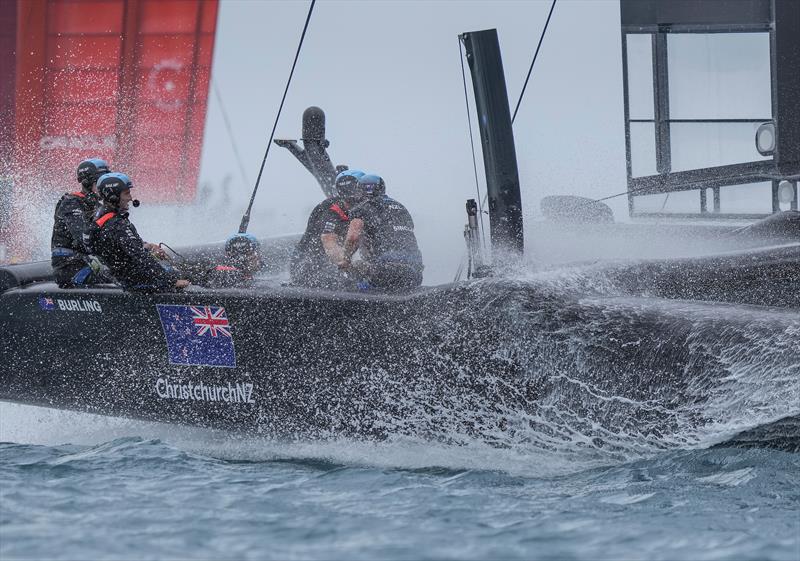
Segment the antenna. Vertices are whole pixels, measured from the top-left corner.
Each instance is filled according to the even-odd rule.
[[[273,127],[270,136],[251,197],[247,208],[242,218],[239,229],[239,233],[246,233],[249,223],[251,210],[260,182],[268,155],[280,117],[294,72],[300,53],[316,0],[312,0],[309,9],[294,60]]]

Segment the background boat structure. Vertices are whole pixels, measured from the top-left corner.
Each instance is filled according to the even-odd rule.
[[[201,426],[284,438],[383,437],[410,435],[456,443],[475,436],[498,446],[551,449],[568,440],[601,454],[723,443],[800,449],[800,214],[796,211],[800,155],[800,64],[800,4],[786,0],[689,3],[623,0],[622,35],[629,207],[635,219],[671,219],[615,224],[601,202],[563,196],[543,202],[546,223],[528,225],[529,232],[558,251],[559,243],[586,241],[602,233],[610,238],[662,236],[714,249],[694,257],[635,260],[601,260],[533,270],[521,265],[524,240],[516,156],[497,36],[493,29],[461,35],[472,77],[486,176],[492,252],[474,242],[469,279],[399,295],[315,291],[283,285],[280,273],[293,239],[262,240],[269,272],[255,288],[193,291],[180,294],[134,295],[115,289],[59,290],[49,281],[46,263],[0,267],[1,398],[8,401]],[[768,58],[768,114],[733,114],[741,106],[705,105],[713,114],[685,110],[688,80],[674,64],[700,39],[711,54],[721,42],[743,40]],[[332,175],[322,112],[313,107],[305,113],[303,145],[281,141],[310,170],[325,191]],[[219,258],[220,244],[178,250],[185,257],[201,263]],[[734,205],[742,192],[764,194],[765,204],[737,215]],[[479,241],[476,200],[466,235]],[[693,144],[711,138],[718,149],[702,152]],[[748,220],[747,225],[719,222],[733,216]]]
[[[0,100],[0,260],[29,258],[48,241],[34,236],[24,222],[34,220],[39,210],[31,201],[55,196],[68,187],[63,172],[85,157],[101,157],[137,177],[137,189],[149,199],[160,203],[184,203],[194,200],[201,154],[218,7],[217,0],[197,2],[162,2],[158,0],[114,0],[106,2],[64,2],[56,0],[4,0],[0,17],[0,75],[3,83]]]

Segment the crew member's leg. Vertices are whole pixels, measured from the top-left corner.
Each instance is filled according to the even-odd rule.
[[[329,261],[325,260],[298,260],[293,261],[290,272],[291,279],[293,284],[310,288],[336,291],[345,290],[352,290],[355,284],[335,265]]]
[[[54,276],[57,283],[60,288],[83,288],[99,284],[107,284],[114,283],[114,279],[107,274],[98,269],[94,269],[88,264],[81,260],[72,260],[54,268]]]
[[[72,263],[59,266],[53,269],[54,276],[57,283],[60,288],[74,288],[73,278],[80,270],[82,266]]]
[[[418,287],[422,284],[422,271],[420,267],[411,264],[399,262],[378,262],[363,266],[360,270],[362,274],[372,287],[388,291],[406,290]]]

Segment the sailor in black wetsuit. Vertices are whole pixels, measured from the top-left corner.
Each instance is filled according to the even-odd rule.
[[[92,220],[98,200],[95,189],[97,178],[110,171],[107,162],[97,157],[80,162],[77,171],[77,178],[81,185],[81,190],[63,195],[56,205],[51,243],[51,263],[56,281],[61,288],[79,288],[101,283],[114,282],[102,273],[99,261],[89,256],[82,238]]]
[[[414,224],[411,215],[403,205],[385,194],[385,183],[379,175],[364,175],[359,180],[359,185],[363,191],[364,197],[363,201],[349,211],[351,220],[346,237],[344,251],[344,259],[339,265],[344,269],[353,269],[353,273],[363,278],[372,287],[389,291],[404,290],[420,286],[422,282],[423,261],[414,232]],[[351,256],[360,248],[362,261],[351,264]]]
[[[290,265],[290,273],[293,284],[330,290],[354,289],[353,283],[337,266],[343,259],[343,244],[349,221],[348,211],[353,204],[357,203],[361,195],[361,191],[358,187],[358,178],[364,175],[361,170],[345,170],[338,175],[335,182],[337,195],[323,201],[314,208],[309,218],[306,230],[295,250]]]
[[[260,252],[260,243],[253,235],[246,233],[238,233],[228,238],[225,244],[225,261],[207,270],[196,276],[191,277],[193,283],[210,288],[244,288],[252,286],[256,272],[261,270],[263,264]]]
[[[179,279],[176,273],[167,271],[146,247],[144,242],[128,218],[128,207],[132,200],[130,190],[133,186],[129,177],[122,173],[109,173],[100,177],[97,183],[97,189],[101,203],[87,232],[84,237],[85,246],[105,264],[124,290],[142,292],[166,292],[184,288],[189,285],[189,280]]]

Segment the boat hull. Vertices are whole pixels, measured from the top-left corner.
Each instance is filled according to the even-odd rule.
[[[51,283],[37,283],[0,293],[0,400],[288,438],[377,437],[398,434],[456,441],[476,436],[504,446],[522,440],[568,440],[578,434],[599,446],[634,433],[655,446],[701,438],[705,426],[748,428],[800,413],[792,396],[800,396],[800,306],[797,301],[798,248],[781,248],[699,260],[594,266],[517,278],[491,279],[421,289],[405,295],[345,294],[266,285],[251,289],[208,290],[171,294],[137,295],[110,288],[61,290]],[[209,354],[196,352],[215,337],[194,320],[192,309],[225,318],[216,339],[225,343]],[[181,314],[189,326],[171,322]],[[175,331],[186,331],[176,344]],[[698,300],[708,294],[717,302]]]

